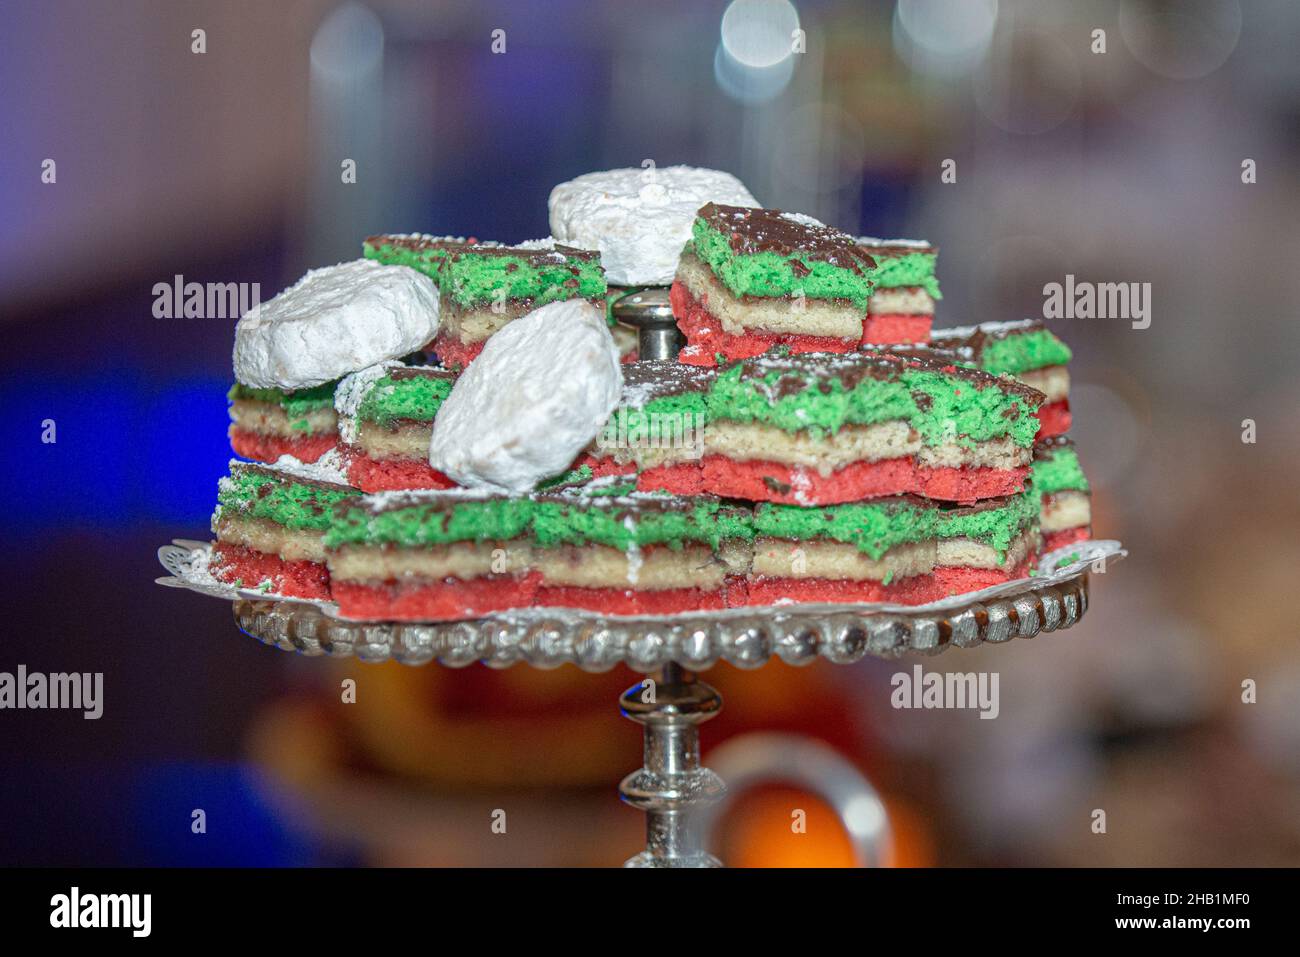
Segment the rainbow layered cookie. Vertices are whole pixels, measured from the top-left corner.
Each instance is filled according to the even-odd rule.
[[[698,211],[690,241],[683,250],[670,294],[674,315],[687,343],[680,356],[682,362],[713,366],[720,355],[726,362],[758,355],[776,346],[785,346],[792,352],[850,352],[861,343],[875,264],[849,236],[806,216],[769,209],[708,204]]]
[[[1060,436],[1039,440],[1035,445],[1035,455],[1032,468],[1033,488],[1041,497],[1041,526],[1044,539],[1044,549],[1050,551],[1091,537],[1091,505],[1089,484],[1081,468],[1073,441]]]
[[[347,465],[347,478],[352,485],[367,492],[408,489],[446,489],[456,484],[429,464],[428,457],[434,419],[455,382],[456,374],[443,368],[392,364],[379,366],[343,379],[336,396],[342,452]]]
[[[456,489],[430,492],[393,492],[364,497],[338,514],[325,539],[333,598],[344,618],[452,621],[534,604],[538,577],[527,568],[532,501],[527,498],[510,498],[472,490]]]
[[[927,242],[910,240],[885,240],[863,237],[857,240],[861,249],[874,260],[876,267],[872,277],[875,284],[867,305],[863,341],[876,344],[923,343],[929,339],[936,301],[941,295],[935,271],[938,249]]]
[[[888,602],[920,604],[1006,582],[1024,576],[1039,548],[1038,496],[1031,491],[965,506],[946,507],[912,496],[818,508],[765,504],[755,507],[753,556],[746,594],[748,605],[765,605],[792,602]]]
[[[314,462],[337,444],[337,419],[334,408],[335,381],[323,385],[292,391],[247,386],[237,383],[228,391],[230,424],[228,433],[233,451],[239,456],[256,461],[273,462],[286,454],[306,463]]]
[[[909,493],[943,501],[968,502],[1020,492],[1029,471],[1041,394],[1007,376],[997,376],[928,359],[866,353],[771,355],[747,360],[719,372],[706,397],[707,419],[701,490],[719,496],[802,505],[827,505]]]
[[[476,245],[448,250],[439,272],[441,328],[431,348],[447,368],[464,367],[477,356],[490,336],[508,323],[548,303],[578,298],[586,299],[606,310],[606,284],[598,253],[559,245],[515,247]]]
[[[460,489],[438,492],[389,493],[364,498],[338,516],[326,539],[333,597],[345,617],[414,620],[451,620],[537,605],[583,608],[619,614],[658,613],[725,606],[728,583],[742,580],[748,566],[749,513],[708,498],[692,499],[638,494],[592,494],[594,485],[513,497]]]
[[[713,370],[670,361],[637,361],[623,366],[623,390],[619,405],[600,432],[589,452],[575,464],[588,466],[596,477],[623,475],[634,478],[641,490],[671,489],[680,494],[698,494],[701,490],[707,395],[717,374]]]
[[[231,461],[229,475],[219,482],[218,505],[211,524],[216,538],[208,570],[220,581],[292,597],[329,599],[329,578],[325,564],[324,537],[330,526],[333,508],[360,494],[334,478],[343,479],[324,468],[257,465]]]
[[[1070,381],[1067,366],[1072,354],[1068,346],[1035,318],[1011,322],[991,322],[973,326],[933,331],[930,344],[938,349],[956,354],[958,360],[992,374],[1008,374],[1045,395],[1045,401],[1039,410],[1040,436],[1053,436],[1067,432],[1072,422],[1068,399]]]
[[[535,495],[530,566],[538,576],[537,605],[578,608],[614,614],[665,614],[695,609],[718,609],[737,602],[749,564],[750,516],[748,509],[726,505],[711,496],[685,497],[633,492],[620,495],[591,494],[588,487]]]
[[[403,265],[423,273],[436,281],[443,261],[450,251],[479,243],[472,237],[436,236],[412,233],[408,234],[383,234],[367,237],[363,243],[363,258],[374,260],[387,265]]]

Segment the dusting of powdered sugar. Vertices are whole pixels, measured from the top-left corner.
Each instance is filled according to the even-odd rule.
[[[439,295],[432,279],[406,266],[380,264],[367,258],[310,271],[290,288],[247,313],[237,324],[233,358],[236,381],[248,386],[290,391],[319,385],[388,359],[394,359],[419,349],[435,337],[439,323]]]
[[[624,517],[623,524],[631,537],[626,551],[627,565],[626,579],[629,584],[634,586],[638,584],[639,574],[643,564],[643,557],[640,547],[634,538],[638,529],[633,515],[629,514]]]
[[[282,455],[272,464],[267,467],[286,474],[292,477],[314,481],[350,486],[342,453],[337,447],[327,450],[315,463],[306,463],[291,455]]]
[[[482,352],[457,380],[434,421],[428,462],[462,486],[520,493],[533,489],[538,482],[566,471],[578,454],[590,444],[618,403],[623,384],[618,351],[607,326],[603,308],[580,298],[543,306],[506,325],[488,340]]]
[[[403,366],[400,362],[393,360],[386,360],[345,376],[339,383],[334,393],[334,407],[338,417],[338,425],[340,437],[346,444],[355,444],[358,430],[356,418],[361,404],[375,383],[387,375],[390,369]]]
[[[585,174],[553,188],[548,203],[551,230],[557,242],[599,251],[608,282],[614,286],[667,285],[672,282],[683,247],[689,242],[696,212],[707,203],[752,207],[760,205],[736,177],[726,172],[682,166],[659,168],[627,168]]]
[[[808,227],[821,228],[825,230],[826,224],[815,218],[806,214],[795,212],[781,212],[780,217],[789,221]]]

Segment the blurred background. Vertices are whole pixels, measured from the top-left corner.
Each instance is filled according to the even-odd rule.
[[[104,718],[86,722],[78,712],[0,712],[0,864],[616,864],[641,847],[643,820],[618,802],[614,784],[640,763],[640,729],[617,716],[616,695],[638,676],[324,662],[284,654],[240,636],[221,602],[155,586],[155,549],[174,537],[203,538],[228,453],[225,412],[234,321],[153,318],[155,282],[258,282],[267,298],[312,267],[357,257],[368,233],[417,230],[513,241],[546,235],[548,189],[582,172],[620,166],[692,164],[734,171],[766,205],[810,213],[854,233],[925,238],[941,246],[938,327],[1043,314],[1043,284],[1065,279],[1152,283],[1152,323],[1063,319],[1052,326],[1073,348],[1075,439],[1093,483],[1095,533],[1123,539],[1133,555],[1093,581],[1093,604],[1081,627],[1049,637],[921,660],[926,669],[1000,673],[1001,715],[892,710],[889,677],[914,661],[711,671],[727,707],[703,732],[705,752],[748,731],[786,731],[828,743],[874,782],[891,814],[894,865],[1300,865],[1300,649],[1292,604],[1300,557],[1300,314],[1300,5],[1291,0],[900,0],[896,2],[369,0],[365,3],[9,0],[0,34],[0,311],[4,341],[5,622],[0,671],[104,671]],[[847,864],[848,839],[817,797],[786,788],[753,791],[728,814],[720,850],[731,864]],[[807,834],[790,833],[793,807],[808,811]],[[1107,834],[1091,832],[1092,809],[1107,810]],[[358,681],[356,704],[340,702],[343,679]],[[207,834],[190,833],[194,808],[206,810]],[[489,829],[496,808],[508,811],[507,835]],[[1242,703],[1244,680],[1258,683],[1258,703]],[[57,422],[57,443],[41,443],[45,419]]]

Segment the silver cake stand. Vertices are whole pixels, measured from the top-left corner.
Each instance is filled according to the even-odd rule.
[[[1081,620],[1088,604],[1088,572],[1085,567],[1074,577],[941,611],[861,611],[828,604],[689,613],[669,618],[605,617],[563,610],[533,609],[476,620],[444,623],[352,622],[330,617],[314,605],[290,600],[236,599],[233,613],[240,630],[264,643],[306,655],[462,667],[478,662],[497,669],[519,663],[550,669],[569,663],[589,672],[604,672],[622,664],[649,677],[620,696],[622,714],[643,726],[644,764],[620,783],[622,799],[646,814],[646,849],[626,862],[635,867],[716,867],[720,862],[705,850],[700,831],[712,822],[727,789],[720,777],[700,764],[699,726],[721,710],[721,695],[696,675],[723,660],[744,669],[758,668],[774,657],[799,666],[820,658],[845,665],[869,656],[890,657],[1027,638],[1068,628]],[[638,330],[640,359],[674,360],[679,343],[665,288],[631,292],[615,304],[615,317]],[[768,747],[765,753],[793,777],[833,779],[839,783],[827,788],[833,803],[850,804],[853,795],[880,806],[869,784],[850,768],[836,768],[832,757],[787,744]],[[878,862],[888,829],[883,824],[855,831],[860,861]],[[727,765],[741,782],[753,779],[755,761],[732,759]]]

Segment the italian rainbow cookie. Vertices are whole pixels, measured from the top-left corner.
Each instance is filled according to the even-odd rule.
[[[606,315],[606,283],[598,252],[558,245],[531,245],[514,247],[473,245],[447,251],[439,275],[442,316],[442,328],[431,346],[444,367],[463,368],[475,359],[491,336],[511,322],[547,304],[580,298],[599,306],[602,315]]]
[[[764,605],[797,602],[891,602],[914,605],[984,588],[1025,576],[1040,546],[1038,497],[1032,490],[964,506],[944,506],[912,496],[818,508],[765,504],[755,507],[753,557],[746,590],[747,604]]]
[[[331,524],[333,508],[359,495],[335,469],[320,466],[266,465],[231,461],[229,474],[218,483],[218,505],[210,523],[216,537],[208,569],[219,581],[292,597],[329,599],[331,590],[325,562],[324,537]]]
[[[690,241],[681,253],[670,295],[674,315],[687,344],[680,354],[681,361],[699,365],[715,365],[719,356],[729,362],[758,355],[776,346],[785,346],[792,352],[851,352],[861,344],[875,263],[850,236],[806,216],[769,209],[739,207],[710,203],[698,210]]]
[[[310,271],[293,286],[245,314],[237,325],[233,361],[236,383],[229,392],[232,448],[240,456],[269,463],[289,454],[304,462],[314,462],[337,444],[333,396],[337,381],[351,372],[414,352],[438,330],[438,289],[429,278],[405,266],[386,266],[364,259]]]
[[[1067,365],[1073,355],[1068,346],[1036,318],[1010,322],[994,322],[934,331],[930,340],[933,347],[956,355],[959,361],[993,374],[1008,374],[1044,394],[1045,400],[1038,412],[1041,437],[1055,436],[1068,431],[1071,423],[1069,396],[1070,379]]]
[[[725,607],[728,581],[741,581],[748,567],[749,511],[711,500],[628,494],[592,494],[593,485],[521,496],[505,496],[477,490],[395,493],[365,497],[341,513],[326,538],[332,593],[344,617],[414,620],[453,620],[535,605],[573,607],[619,614],[664,613],[688,609]]]
[[[942,501],[968,502],[1020,492],[1028,475],[1042,394],[1012,379],[929,359],[865,353],[837,355],[825,354],[773,355],[746,360],[719,372],[705,399],[707,419],[701,490],[721,496],[808,506],[835,504],[908,493]]]
[[[343,379],[333,400],[338,414],[341,448],[349,483],[366,492],[407,489],[442,489],[454,487],[455,482],[429,464],[428,455],[434,420],[455,383],[457,373],[437,367],[409,366],[394,362],[376,366]]]
[[[924,241],[895,239],[890,241],[861,236],[857,241],[862,250],[874,260],[876,267],[871,277],[875,284],[868,302],[863,337],[864,342],[879,344],[923,343],[929,340],[936,300],[942,298],[935,272],[938,249]]]
[[[1033,489],[1041,498],[1041,524],[1045,550],[1051,550],[1091,538],[1091,500],[1089,483],[1081,468],[1073,442],[1066,437],[1058,436],[1039,440],[1035,445],[1035,456],[1032,468]]]
[[[228,433],[233,451],[243,458],[270,463],[287,454],[307,463],[314,462],[337,445],[337,419],[334,408],[335,381],[310,388],[290,391],[256,388],[237,383],[228,391],[230,424]]]

